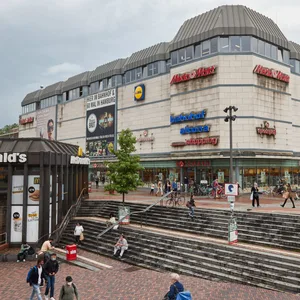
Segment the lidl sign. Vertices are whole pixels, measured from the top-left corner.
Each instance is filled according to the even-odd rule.
[[[140,101],[145,99],[145,85],[143,84],[141,84],[137,86],[134,89],[134,100],[136,101]]]

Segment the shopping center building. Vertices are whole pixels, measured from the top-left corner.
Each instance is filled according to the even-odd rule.
[[[108,150],[111,143],[116,147],[117,134],[123,129],[130,128],[137,139],[136,148],[145,169],[141,175],[145,183],[153,182],[158,178],[177,178],[181,183],[184,177],[193,178],[198,184],[202,179],[210,182],[217,176],[221,182],[229,181],[229,124],[223,121],[226,116],[224,109],[233,105],[238,108],[233,126],[233,160],[236,180],[245,188],[257,181],[260,186],[275,185],[281,176],[293,184],[300,184],[300,121],[298,115],[300,108],[300,45],[290,41],[272,20],[244,6],[220,6],[184,22],[175,37],[170,36],[171,42],[164,42],[139,51],[126,58],[118,59],[81,74],[28,94],[22,102],[22,114],[20,118],[20,137],[38,136],[81,146],[91,158],[90,173],[102,176],[106,170],[106,162],[114,159]]]

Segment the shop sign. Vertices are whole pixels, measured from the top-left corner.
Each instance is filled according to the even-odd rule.
[[[260,127],[256,127],[257,134],[259,134],[262,138],[265,135],[270,136],[274,136],[275,138],[276,133],[276,129],[274,125],[274,128],[270,128],[270,125],[268,121],[264,121],[264,123],[260,125],[262,126]]]
[[[204,119],[206,115],[206,110],[202,110],[202,111],[196,113],[192,112],[189,112],[191,113],[184,115],[186,114],[181,114],[176,116],[172,115],[170,117],[170,122],[171,124],[184,122],[197,120]]]
[[[190,160],[186,161],[177,161],[176,164],[179,167],[200,167],[204,166],[206,167],[211,166],[211,161],[207,160]]]
[[[209,76],[215,74],[216,68],[216,66],[209,66],[211,67],[204,68],[202,67],[194,70],[190,72],[179,74],[174,75],[170,83],[171,85],[195,79]]]
[[[210,131],[210,127],[207,125],[203,125],[205,126],[197,126],[193,127],[187,126],[185,128],[181,128],[180,130],[180,134],[190,134],[197,133],[208,132]]]
[[[148,136],[148,132],[149,131],[145,130],[143,131],[143,135],[139,135],[142,137],[136,139],[136,142],[152,142],[154,141],[154,137],[153,136],[149,137]]]
[[[34,117],[27,117],[29,118],[19,119],[19,123],[20,125],[24,125],[29,123],[33,123],[34,121]]]
[[[71,164],[80,165],[78,164],[85,165],[89,165],[90,163],[90,159],[88,158],[83,158],[76,156],[71,156],[70,163]]]
[[[145,100],[145,85],[143,84],[141,84],[137,86],[134,89],[134,100],[137,101]]]
[[[257,64],[253,71],[253,73],[254,73],[271,78],[273,78],[284,82],[289,83],[290,77],[290,76],[277,70],[267,68]]]
[[[103,168],[101,169],[106,168],[106,165],[102,164],[97,164],[95,162],[92,166],[94,169],[99,168]]]
[[[103,107],[115,104],[116,100],[116,89],[111,89],[104,92],[100,92],[98,93],[87,97],[87,110],[93,110],[100,107]]]
[[[186,145],[202,145],[211,144],[215,146],[217,145],[219,141],[219,137],[207,137],[203,138],[193,138],[186,140]]]
[[[0,154],[0,163],[25,163],[27,160],[27,155],[23,153],[2,153],[4,154]]]

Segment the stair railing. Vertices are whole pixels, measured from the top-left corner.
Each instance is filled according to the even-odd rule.
[[[142,210],[129,213],[116,222],[116,223],[109,226],[107,228],[97,235],[96,240],[97,238],[97,251],[99,251],[99,242],[101,237],[106,233],[111,230],[117,225],[119,226],[122,225],[122,221],[128,217],[129,215],[129,217],[133,215],[141,215],[141,225],[142,223],[142,214],[146,213],[146,221],[147,219],[147,213],[151,208],[159,203],[160,203],[161,206],[163,206],[163,200],[167,198],[172,194],[177,193],[172,191],[167,193],[161,197],[154,203]],[[124,206],[124,203],[120,203],[123,204]],[[147,220],[146,223],[147,225]]]
[[[71,206],[64,217],[58,228],[57,228],[52,232],[50,234],[48,233],[39,238],[37,242],[35,243],[35,247],[36,249],[45,238],[54,237],[55,235],[54,243],[58,243],[61,237],[63,232],[67,226],[69,222],[77,213],[81,205],[84,198],[83,194],[86,189],[87,188],[83,188],[78,198],[77,199],[76,203]]]

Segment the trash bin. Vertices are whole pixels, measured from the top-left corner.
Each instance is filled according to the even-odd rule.
[[[66,245],[66,259],[67,261],[76,260],[77,258],[77,247],[74,243],[73,245]]]

